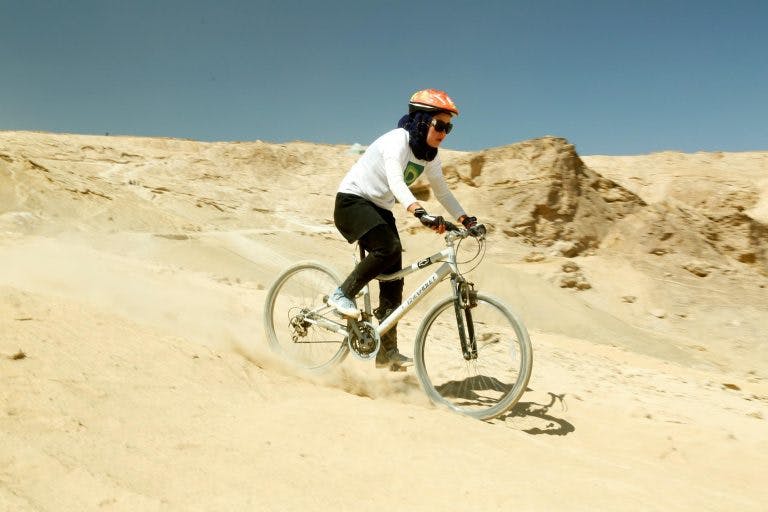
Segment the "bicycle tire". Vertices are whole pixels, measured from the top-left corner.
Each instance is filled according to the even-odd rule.
[[[417,332],[414,350],[415,369],[424,391],[435,404],[445,406],[458,413],[483,420],[488,420],[502,415],[516,404],[526,390],[532,368],[532,347],[528,333],[521,321],[504,303],[493,297],[480,293],[477,297],[477,306],[470,309],[477,342],[477,358],[468,361],[464,357],[460,342],[453,297],[448,297],[432,307],[426,315]],[[467,320],[461,308],[462,321]]]
[[[271,286],[266,297],[263,314],[268,343],[271,349],[292,363],[307,370],[322,372],[340,363],[347,356],[349,349],[345,335],[325,329],[309,321],[295,322],[301,312],[311,310],[317,312],[306,318],[313,320],[323,319],[337,323],[344,323],[325,302],[325,297],[342,282],[334,272],[319,262],[300,262],[286,269]]]

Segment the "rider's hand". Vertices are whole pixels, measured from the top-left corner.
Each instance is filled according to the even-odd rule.
[[[483,238],[486,234],[487,231],[485,226],[482,224],[477,224],[468,229],[469,234],[474,237],[477,238]]]
[[[476,217],[472,216],[465,216],[461,221],[464,226],[468,231],[471,236],[476,237],[483,237],[486,233],[486,229],[483,224],[479,224]]]
[[[428,227],[440,234],[444,233],[446,230],[446,226],[444,218],[441,216],[434,216],[428,215],[424,208],[419,207],[413,212],[415,217],[417,217],[423,225]]]

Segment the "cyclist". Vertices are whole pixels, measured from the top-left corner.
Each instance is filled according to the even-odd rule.
[[[409,112],[400,119],[396,128],[382,135],[371,144],[342,180],[335,199],[334,224],[349,243],[357,241],[367,253],[341,285],[330,294],[329,303],[342,315],[358,319],[359,313],[354,298],[365,285],[379,274],[389,274],[400,270],[402,265],[402,248],[392,209],[397,200],[424,225],[441,234],[445,232],[445,221],[442,216],[430,216],[408,188],[421,174],[425,174],[438,200],[446,210],[467,228],[473,228],[474,233],[484,233],[485,229],[474,217],[467,214],[450,191],[443,177],[438,148],[453,127],[450,119],[460,113],[450,97],[443,90],[425,89],[413,94],[409,102]],[[412,359],[401,354],[398,349],[396,326],[382,336],[380,349],[376,357],[376,367],[393,369],[413,363]],[[380,282],[379,304],[374,313],[379,321],[387,317],[402,302],[403,284],[401,280]]]

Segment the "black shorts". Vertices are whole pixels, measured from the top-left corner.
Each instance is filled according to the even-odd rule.
[[[377,206],[371,202],[357,195],[340,192],[336,194],[334,213],[334,223],[340,232],[349,243],[353,243],[359,239],[377,225],[387,224],[397,233],[395,218],[391,211]]]

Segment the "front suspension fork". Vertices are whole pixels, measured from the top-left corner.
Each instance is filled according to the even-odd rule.
[[[474,289],[474,284],[466,281],[455,281],[454,286],[456,291],[454,303],[454,306],[462,353],[465,360],[472,360],[477,359],[477,345],[471,309],[477,306],[477,293]]]

